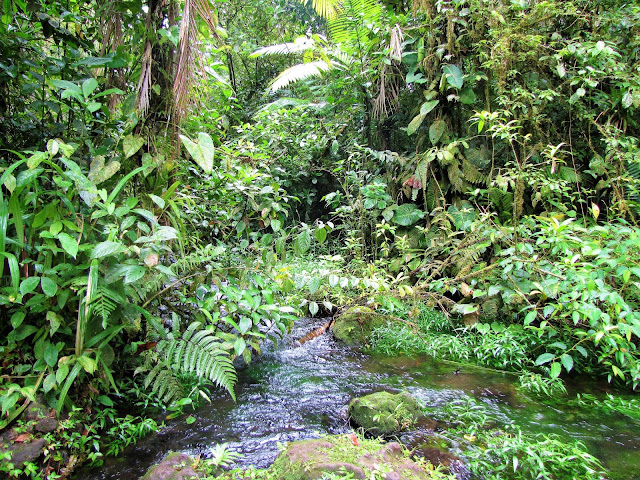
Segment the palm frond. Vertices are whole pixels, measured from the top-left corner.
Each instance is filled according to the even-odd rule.
[[[382,8],[376,0],[344,0],[341,4],[340,14],[329,20],[328,25],[331,38],[333,42],[338,43],[353,44],[358,43],[362,31],[365,24],[377,24],[381,19],[382,13]]]
[[[286,69],[277,76],[271,84],[269,88],[270,92],[275,92],[287,86],[292,83],[316,76],[320,76],[322,73],[331,69],[333,64],[322,60],[299,64],[293,66]]]
[[[328,20],[334,18],[339,14],[340,4],[339,0],[313,0],[312,4],[314,9],[319,15]]]
[[[142,58],[140,76],[137,91],[138,93],[136,102],[139,110],[144,116],[148,110],[150,105],[150,98],[152,62],[152,45],[150,41],[146,41],[145,50]]]
[[[174,109],[178,120],[183,117],[188,106],[197,96],[190,94],[198,78],[197,72],[205,70],[199,51],[198,38],[199,34],[197,18],[202,19],[215,36],[217,26],[209,0],[185,0],[180,24],[177,68],[173,84],[174,100]]]
[[[278,55],[296,53],[304,52],[312,49],[315,44],[314,40],[306,37],[299,37],[294,42],[290,42],[268,46],[259,48],[250,54],[250,58],[254,58],[265,55]]]

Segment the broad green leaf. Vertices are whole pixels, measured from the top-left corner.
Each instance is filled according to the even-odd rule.
[[[427,114],[424,114],[420,113],[412,119],[407,128],[407,133],[408,135],[412,135],[419,127],[422,123],[426,115]]]
[[[48,320],[50,325],[49,336],[52,337],[57,331],[61,325],[63,320],[61,316],[55,312],[51,311],[47,311],[46,318]]]
[[[12,327],[14,330],[18,328],[22,323],[26,315],[24,311],[16,311],[12,316],[10,320]]]
[[[446,126],[444,120],[437,120],[431,124],[429,131],[429,138],[432,144],[434,145],[439,141],[443,134],[445,130]]]
[[[120,162],[116,161],[112,161],[107,165],[105,167],[105,156],[99,155],[92,160],[88,177],[89,181],[95,185],[97,185],[111,178],[120,168]]]
[[[315,276],[310,279],[308,286],[308,290],[310,295],[312,295],[319,289],[320,285],[320,278],[316,276]]]
[[[422,104],[420,111],[420,114],[425,115],[429,113],[436,107],[439,102],[439,100],[432,100],[426,102]]]
[[[164,209],[166,204],[165,200],[157,195],[149,194],[149,198],[161,209]]]
[[[198,134],[198,141],[195,142],[183,135],[178,136],[194,161],[201,167],[204,172],[208,174],[212,173],[215,149],[214,146],[213,141],[209,135],[203,131]]]
[[[50,85],[54,86],[54,87],[63,89],[68,92],[70,92],[80,100],[83,94],[82,89],[76,84],[70,81],[54,79],[55,80],[49,80]]]
[[[19,288],[20,292],[23,296],[33,292],[36,289],[40,282],[40,277],[29,277],[22,280]]]
[[[58,287],[56,282],[49,277],[43,276],[41,279],[41,286],[43,291],[48,297],[52,297],[56,295]]]
[[[550,372],[550,377],[553,379],[559,377],[559,376],[561,372],[561,364],[557,362],[553,362],[551,365]]]
[[[244,338],[242,337],[238,337],[235,342],[234,345],[234,351],[237,356],[243,355],[242,354],[246,348],[246,343]]]
[[[463,78],[463,74],[459,67],[455,65],[449,64],[443,65],[443,73],[445,76],[449,85],[457,89],[461,89],[464,82]]]
[[[97,365],[96,361],[92,358],[87,356],[88,355],[81,355],[81,356],[77,358],[77,362],[87,373],[92,374],[95,372]]]
[[[319,308],[318,304],[314,301],[309,303],[309,311],[312,316],[314,316],[318,313],[319,309]]]
[[[93,113],[100,109],[102,107],[102,103],[93,101],[94,102],[90,102],[86,105],[86,109],[90,112]]]
[[[244,333],[248,332],[250,328],[251,328],[253,323],[251,319],[252,318],[246,317],[248,316],[243,316],[240,320],[238,324],[239,329],[240,333],[244,334]]]
[[[555,358],[554,354],[548,353],[544,353],[539,356],[538,357],[535,362],[535,365],[541,365],[547,363]]]
[[[571,356],[567,354],[563,354],[560,359],[567,372],[569,372],[572,370],[574,363],[572,356]]]
[[[330,274],[328,278],[328,280],[329,286],[333,288],[338,285],[339,281],[339,277],[338,276],[334,274]]]
[[[45,170],[41,168],[36,168],[32,170],[24,170],[20,172],[17,176],[16,181],[16,187],[21,187],[29,184],[41,174]]]
[[[109,407],[113,407],[114,403],[113,400],[106,395],[102,395],[98,397],[97,398],[96,400],[103,405]]]
[[[69,373],[69,367],[67,363],[60,365],[56,371],[56,379],[59,384],[61,384]]]
[[[474,104],[476,100],[476,96],[472,88],[468,87],[466,87],[461,91],[460,96],[460,101],[461,103],[466,105],[470,105]]]
[[[406,83],[425,83],[426,81],[423,76],[421,72],[411,71],[407,74],[406,79]]]
[[[278,232],[281,229],[282,223],[280,220],[276,219],[272,219],[271,222],[271,227],[274,232]]]
[[[46,348],[44,352],[44,359],[48,366],[52,367],[55,366],[58,360],[58,350],[54,345],[50,344],[46,347]]]
[[[123,147],[124,159],[128,158],[135,154],[143,146],[145,142],[143,138],[139,136],[135,135],[126,135],[123,141]]]
[[[108,65],[113,61],[113,57],[86,57],[74,63],[72,67],[82,66],[82,65],[86,66],[90,68],[96,68]]]
[[[133,265],[130,265],[128,269],[126,270],[124,278],[124,283],[127,284],[133,283],[142,278],[146,272],[145,267]]]
[[[7,175],[7,176],[4,181],[4,185],[10,193],[14,193],[13,192],[16,187],[17,183],[16,178],[14,175],[11,174]]]
[[[94,78],[89,78],[82,83],[82,91],[85,98],[89,98],[89,97],[95,90],[98,86],[98,81]]]
[[[305,229],[297,235],[296,241],[298,245],[299,250],[299,254],[303,254],[307,252],[310,246],[311,240],[310,234],[309,230]]]
[[[71,256],[75,259],[78,251],[78,245],[77,240],[72,237],[68,234],[63,232],[63,233],[58,234],[58,239],[63,249]]]
[[[93,249],[91,254],[91,258],[101,258],[121,253],[126,250],[125,246],[119,242],[106,241],[98,244]]]
[[[321,244],[323,244],[327,237],[327,232],[325,228],[324,227],[320,227],[315,230],[314,234],[315,236],[317,241]]]
[[[56,377],[54,373],[49,373],[45,378],[43,382],[43,389],[45,393],[47,393],[53,389],[56,385]]]
[[[50,139],[47,143],[47,150],[51,156],[56,156],[59,150],[59,145],[56,139]]]
[[[423,211],[419,210],[417,206],[411,203],[407,203],[399,206],[395,209],[394,214],[392,220],[396,224],[404,226],[409,226],[414,224],[424,217],[427,214]]]

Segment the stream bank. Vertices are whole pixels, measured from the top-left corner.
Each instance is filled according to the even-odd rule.
[[[626,418],[559,404],[552,406],[532,400],[517,391],[515,376],[467,367],[458,372],[456,366],[424,357],[391,357],[366,354],[336,342],[331,335],[322,335],[301,345],[294,341],[327,322],[321,319],[306,319],[297,323],[292,332],[276,345],[266,345],[262,357],[251,365],[239,371],[235,402],[221,391],[213,394],[211,405],[205,405],[195,412],[196,422],[191,425],[181,422],[172,422],[156,434],[143,439],[116,458],[108,458],[101,468],[80,470],[73,478],[77,480],[107,480],[140,478],[151,465],[159,460],[170,450],[208,457],[211,446],[227,442],[230,448],[243,455],[233,466],[266,468],[275,460],[283,443],[352,431],[346,407],[353,398],[383,390],[394,393],[408,391],[426,406],[437,410],[448,405],[475,402],[491,413],[491,417],[504,424],[514,421],[526,432],[556,434],[568,441],[578,440],[584,443],[590,452],[601,460],[613,479],[640,479],[640,426]],[[426,424],[398,436],[400,443],[426,451],[431,448],[425,438],[432,438],[434,424]],[[448,445],[454,455],[461,454],[463,445],[454,442]]]

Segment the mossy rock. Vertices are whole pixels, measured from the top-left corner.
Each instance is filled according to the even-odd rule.
[[[353,422],[373,435],[387,435],[399,432],[415,424],[419,418],[423,416],[421,406],[415,398],[406,392],[395,394],[382,391],[351,400],[348,410]]]
[[[350,308],[335,319],[332,329],[335,338],[349,345],[361,345],[366,343],[368,337],[375,328],[384,326],[393,321],[393,318],[385,315],[379,314],[367,307],[361,306],[355,306]]]
[[[187,480],[195,478],[201,478],[202,474],[196,472],[191,466],[193,459],[187,454],[175,452],[170,452],[157,464],[149,468],[148,472],[139,480]]]
[[[349,478],[366,480],[374,477],[389,480],[426,480],[431,479],[432,466],[424,461],[412,461],[397,442],[382,444],[378,441],[358,438],[354,435],[336,435],[318,439],[293,442],[278,457],[274,463],[268,470],[270,474],[267,478],[275,478],[289,480],[316,480],[328,473],[343,475],[349,475]]]

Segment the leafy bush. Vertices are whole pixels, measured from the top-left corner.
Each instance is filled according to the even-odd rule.
[[[100,389],[116,389],[112,372],[118,360],[111,344],[117,342],[124,330],[134,331],[140,328],[140,317],[149,313],[137,306],[146,297],[149,280],[167,274],[158,257],[171,250],[168,244],[177,240],[179,235],[174,228],[160,224],[139,197],[119,198],[130,180],[149,167],[140,167],[115,181],[107,182],[118,170],[95,159],[88,172],[72,159],[74,147],[57,140],[50,140],[46,151],[23,156],[6,168],[0,180],[10,193],[7,199],[0,193],[0,242],[3,260],[0,264],[0,304],[4,305],[3,340],[1,347],[10,374],[6,378],[25,375],[25,384],[19,387],[9,385],[2,403],[2,412],[12,418],[18,401],[25,395],[30,398],[40,390],[60,412],[68,399],[67,395],[77,380],[89,379]],[[102,183],[110,189],[97,187]]]
[[[623,223],[591,226],[587,228],[571,218],[562,220],[554,217],[527,217],[516,227],[478,226],[485,237],[489,239],[498,259],[493,269],[487,269],[485,264],[477,264],[466,277],[471,279],[472,298],[463,302],[463,312],[479,311],[483,301],[498,296],[504,304],[503,311],[531,332],[535,332],[547,351],[537,355],[535,364],[547,368],[552,378],[557,377],[563,368],[568,372],[597,371],[608,376],[609,382],[616,378],[635,388],[640,382],[640,360],[637,344],[640,333],[640,248],[640,230]],[[456,292],[462,283],[454,279],[444,279],[434,283],[436,289]]]

